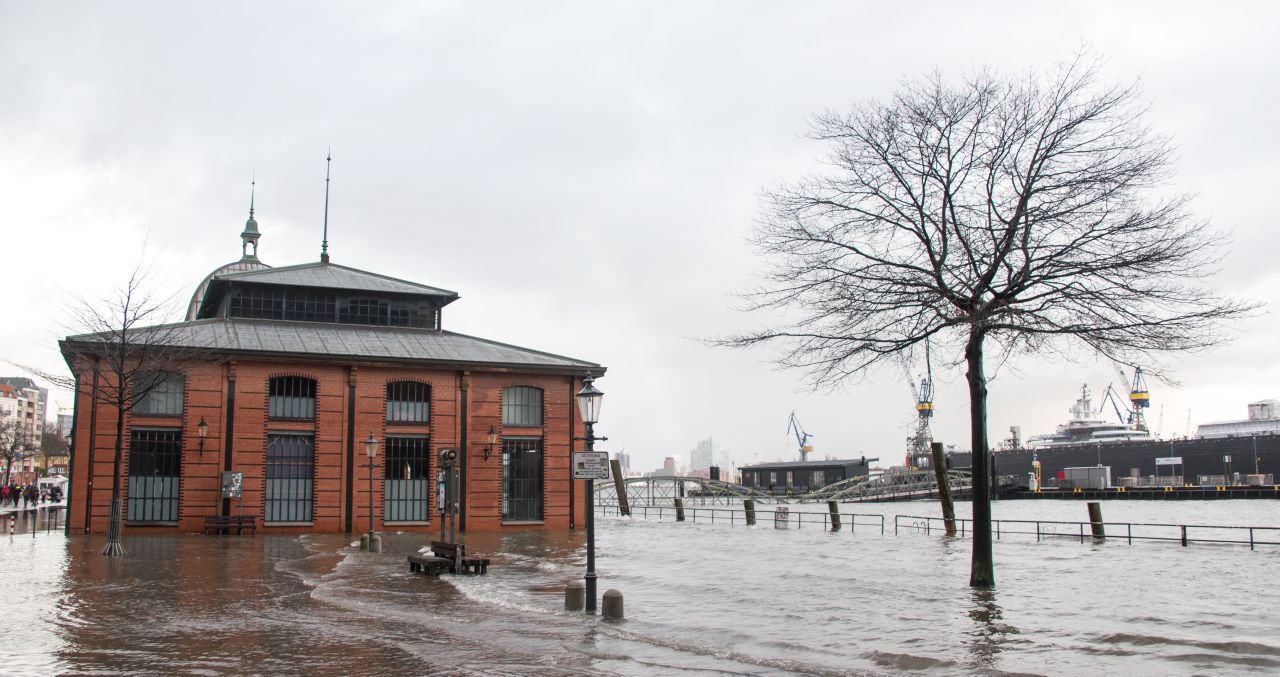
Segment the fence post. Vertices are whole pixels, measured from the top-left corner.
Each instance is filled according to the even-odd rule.
[[[838,506],[836,501],[828,501],[828,507],[831,519],[831,532],[839,532],[841,528],[841,518],[838,510]]]
[[[755,506],[753,499],[744,499],[744,505],[746,524],[753,527],[756,523]]]
[[[1187,537],[1187,529],[1186,525],[1181,525],[1181,545],[1186,548],[1188,544]]]

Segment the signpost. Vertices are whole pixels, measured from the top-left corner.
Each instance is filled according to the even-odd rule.
[[[583,451],[581,452],[573,452],[572,456],[573,468],[573,479],[580,480],[588,479],[595,480],[610,480],[610,465],[608,451]]]
[[[1174,456],[1176,457],[1157,457],[1155,461],[1157,468],[1157,477],[1159,477],[1159,467],[1163,465],[1175,466],[1176,465],[1182,465],[1183,463],[1182,457]],[[1173,468],[1171,468],[1170,485],[1172,485],[1174,474]]]
[[[240,498],[239,513],[243,515],[243,473],[238,471],[223,471],[221,474],[221,494],[224,499],[236,498]]]

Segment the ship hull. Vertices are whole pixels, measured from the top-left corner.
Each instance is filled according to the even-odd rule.
[[[1119,485],[1122,477],[1167,477],[1180,474],[1186,483],[1196,484],[1201,476],[1226,476],[1226,483],[1231,484],[1239,473],[1239,483],[1245,483],[1247,475],[1259,474],[1280,477],[1280,434],[1219,438],[1195,438],[1176,440],[1152,440],[1082,444],[1050,448],[1002,450],[994,452],[994,475],[1012,477],[1018,486],[1029,487],[1033,460],[1040,461],[1042,482],[1050,485],[1066,467],[1110,466],[1112,485]],[[968,469],[973,464],[970,452],[957,452],[947,455],[952,469]],[[1157,465],[1156,458],[1181,458],[1181,465]]]

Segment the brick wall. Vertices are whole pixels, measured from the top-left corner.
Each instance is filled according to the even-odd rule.
[[[431,478],[435,475],[438,450],[452,446],[465,456],[465,524],[469,530],[526,529],[529,525],[504,525],[500,516],[502,435],[539,436],[543,441],[543,528],[562,529],[583,521],[581,488],[571,489],[569,456],[574,428],[581,433],[573,394],[582,386],[576,376],[476,370],[465,372],[428,365],[346,364],[331,362],[240,359],[194,366],[187,370],[183,413],[174,417],[126,416],[121,473],[122,498],[127,498],[129,426],[173,428],[182,430],[179,524],[173,525],[126,525],[126,531],[201,531],[204,517],[224,510],[219,477],[227,462],[227,406],[229,389],[235,388],[234,421],[230,447],[230,470],[243,472],[243,498],[230,500],[229,512],[257,515],[263,525],[267,434],[273,432],[294,432],[314,435],[314,515],[310,525],[262,526],[266,532],[343,531],[349,526],[357,532],[367,529],[370,504],[368,467],[363,442],[371,432],[380,442],[374,475],[372,504],[376,529],[382,529],[382,468],[387,434],[429,435]],[[81,364],[81,390],[76,401],[75,460],[73,464],[68,520],[73,531],[105,532],[111,494],[116,412],[109,404],[98,403],[95,422],[91,370]],[[274,376],[303,376],[318,384],[315,421],[268,420],[268,381]],[[387,383],[406,379],[430,385],[430,417],[427,425],[387,423],[385,406]],[[501,415],[502,390],[515,384],[543,389],[543,427],[503,431]],[[437,530],[435,496],[432,490],[430,525],[391,525],[396,530]],[[499,434],[489,459],[483,458],[490,426]],[[208,426],[202,449],[196,426],[202,418]],[[354,384],[354,419],[350,418],[350,385]],[[467,421],[462,421],[464,391],[467,399]],[[467,448],[462,445],[463,425],[467,431]]]

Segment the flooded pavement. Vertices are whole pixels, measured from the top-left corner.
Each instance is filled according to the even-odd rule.
[[[880,674],[907,671],[937,674],[1274,673],[1280,669],[1280,640],[1275,633],[1280,547],[1196,546],[1004,539],[995,544],[998,589],[979,593],[966,586],[970,542],[932,534],[891,532],[893,514],[935,514],[930,504],[846,505],[845,509],[889,515],[887,533],[859,525],[853,533],[757,526],[597,518],[599,589],[617,588],[625,594],[627,621],[617,624],[563,610],[563,585],[584,572],[583,532],[466,533],[468,552],[493,559],[488,576],[433,578],[409,572],[406,557],[430,540],[423,534],[385,534],[382,554],[363,553],[340,535],[206,537],[197,535],[149,536],[137,528],[126,532],[127,557],[101,557],[102,536],[65,536],[38,523],[0,539],[0,565],[9,576],[0,608],[5,618],[0,671],[20,673],[641,674]],[[1275,500],[1156,504],[1104,503],[1107,520],[1280,525],[1280,505]],[[1081,519],[1083,503],[1009,500],[995,505],[996,518]]]

